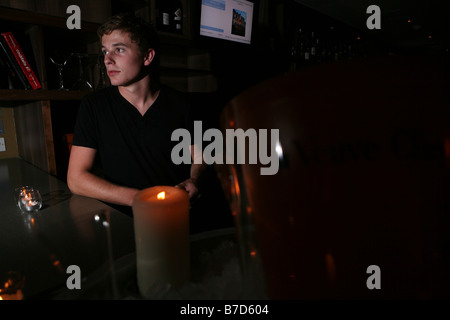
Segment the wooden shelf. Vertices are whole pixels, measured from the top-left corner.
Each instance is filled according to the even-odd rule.
[[[15,32],[29,39],[29,50],[30,58],[34,58],[37,72],[44,88],[37,90],[0,89],[0,105],[14,108],[6,108],[12,113],[12,121],[15,125],[15,137],[9,138],[9,145],[16,143],[19,156],[26,161],[47,172],[60,178],[64,178],[66,174],[67,159],[62,155],[59,144],[64,133],[73,130],[74,115],[81,99],[92,91],[62,91],[48,89],[47,67],[49,63],[48,54],[58,50],[64,50],[70,52],[84,52],[89,53],[98,52],[98,38],[96,32],[98,28],[111,14],[111,0],[81,1],[82,12],[81,29],[68,29],[66,9],[70,1],[42,0],[37,1],[9,0],[0,1],[0,29]],[[57,88],[55,85],[49,88]],[[145,2],[150,0],[141,0]]]
[[[187,47],[192,44],[192,41],[189,35],[180,34],[168,32],[157,30],[157,33],[159,37],[162,44],[167,44]]]
[[[22,23],[28,24],[45,26],[58,28],[67,29],[66,23],[66,19],[61,17],[52,16],[44,14],[26,11],[7,7],[0,6],[0,20],[12,21]],[[99,24],[85,21],[81,21],[81,30],[89,32],[95,32],[99,26]]]
[[[16,90],[0,89],[0,101],[26,101],[49,100],[80,100],[87,94],[92,91],[71,91],[49,90]]]

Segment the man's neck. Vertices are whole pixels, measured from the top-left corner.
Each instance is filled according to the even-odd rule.
[[[147,110],[151,107],[156,100],[159,94],[159,86],[152,89],[150,83],[145,81],[141,81],[127,86],[119,86],[118,88],[121,95],[129,102],[143,115],[145,114]]]

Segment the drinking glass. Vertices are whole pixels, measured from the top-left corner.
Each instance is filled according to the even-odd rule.
[[[36,212],[41,209],[42,205],[42,199],[39,190],[36,189],[32,187],[21,187],[17,195],[18,200],[17,201],[19,208],[24,212]]]
[[[58,70],[59,82],[59,88],[56,90],[69,90],[64,87],[63,70],[72,56],[72,54],[59,53],[55,53],[50,57],[50,61],[56,66]]]
[[[72,87],[73,90],[91,90],[94,88],[91,84],[86,78],[84,73],[84,69],[82,61],[83,58],[87,58],[89,54],[83,53],[72,53],[72,55],[78,58],[79,70],[79,76],[77,80]]]
[[[96,66],[98,67],[98,75],[99,79],[96,88],[98,90],[107,87],[107,81],[106,68],[104,62],[104,56],[102,55],[98,55]]]
[[[33,188],[25,185],[23,186],[17,187],[15,190],[15,195],[14,193],[15,198],[15,202],[18,207],[20,207],[19,204],[20,199],[24,196],[25,196],[26,192],[28,189],[32,189]]]
[[[269,150],[280,170],[273,174],[264,175],[261,170],[266,164],[241,163],[227,160],[226,165],[235,171],[232,176],[222,174],[224,185],[236,195],[236,229],[245,231],[250,221],[256,238],[241,237],[246,258],[260,255],[269,300],[354,299],[431,299],[448,297],[450,285],[448,252],[450,241],[448,212],[449,200],[450,155],[448,148],[450,142],[448,96],[443,89],[449,86],[449,80],[440,63],[414,57],[384,57],[370,62],[353,60],[350,64],[326,66],[305,74],[304,70],[277,78],[250,89],[233,98],[223,109],[221,116],[222,131],[261,128],[277,128],[280,132],[269,139],[276,144],[259,141],[258,150]],[[380,93],[367,100],[371,92]]]

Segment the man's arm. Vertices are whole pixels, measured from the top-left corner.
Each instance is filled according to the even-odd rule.
[[[201,150],[197,150],[194,146],[191,146],[191,157],[193,161],[190,172],[190,178],[182,182],[176,186],[182,188],[187,191],[191,200],[193,200],[199,196],[199,185],[202,174],[206,168],[202,158],[202,154]],[[201,162],[200,164],[196,164],[195,162]]]
[[[115,204],[131,206],[135,195],[139,190],[113,184],[95,175],[90,172],[93,166],[96,154],[96,150],[91,148],[76,146],[72,146],[70,156],[67,177],[68,186],[72,193],[97,199],[103,201]]]

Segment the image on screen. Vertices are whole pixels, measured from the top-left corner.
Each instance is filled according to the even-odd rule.
[[[254,5],[252,2],[243,0],[202,0],[200,28],[200,35],[249,44],[251,43],[252,25]]]

